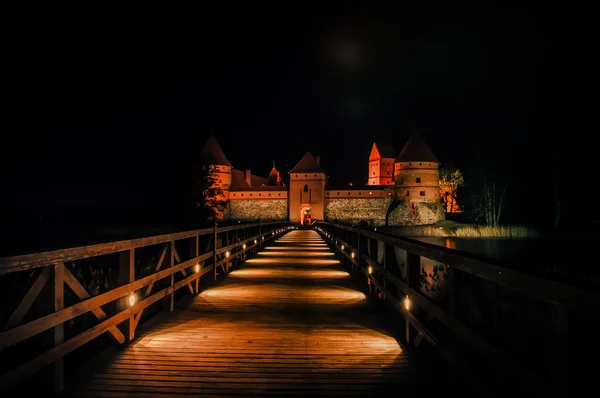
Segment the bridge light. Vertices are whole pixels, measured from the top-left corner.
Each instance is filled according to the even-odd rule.
[[[243,249],[246,249],[246,244],[245,243],[242,245]]]
[[[411,301],[408,295],[407,294],[404,300],[404,306],[406,310],[410,310],[411,306]]]
[[[344,245],[342,244],[341,246],[341,250],[344,250]]]
[[[195,265],[194,269],[197,274],[200,270],[200,265],[199,263]]]
[[[229,257],[230,255],[229,251],[226,251],[225,256],[225,257]]]
[[[136,298],[134,293],[131,293],[129,297],[129,305],[132,306],[135,304],[136,300]]]
[[[372,273],[372,266],[369,266],[368,269],[368,274],[371,275]]]
[[[354,258],[355,257],[355,253],[353,251],[351,254],[351,258]]]
[[[254,244],[258,243],[257,242],[256,238],[254,241]]]

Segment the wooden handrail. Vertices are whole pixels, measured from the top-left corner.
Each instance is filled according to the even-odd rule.
[[[56,263],[62,263],[84,259],[127,250],[195,237],[214,233],[214,228],[205,228],[200,229],[125,240],[81,246],[70,248],[0,258],[0,275],[41,267]],[[241,224],[230,226],[217,228],[217,233],[268,225],[281,224],[281,222],[268,222],[266,223]]]
[[[15,313],[19,313],[5,331],[0,332],[0,351],[50,329],[54,329],[60,339],[55,338],[55,346],[16,367],[0,376],[0,392],[53,362],[61,364],[59,377],[62,381],[62,358],[68,353],[108,331],[121,343],[130,341],[144,309],[163,298],[168,297],[172,298],[175,291],[187,285],[192,293],[198,293],[198,279],[211,271],[216,275],[215,269],[226,264],[252,250],[258,249],[268,241],[276,238],[290,228],[288,223],[270,222],[236,225],[220,228],[208,228],[197,230],[81,247],[11,257],[0,259],[0,266],[4,266],[5,273],[42,267],[46,267]],[[91,297],[61,260],[73,261],[118,252],[126,254],[129,269],[133,266],[133,251],[137,248],[165,243],[156,272],[140,279],[131,281],[104,293]],[[57,286],[69,285],[81,301],[66,308],[55,308],[54,312],[20,325],[20,321],[43,287],[50,280]],[[213,250],[199,254],[196,245],[196,255],[182,262],[173,243],[178,240],[251,228],[260,227],[257,234],[218,248],[213,241]],[[68,340],[63,341],[63,323],[91,311],[100,320],[98,324]],[[109,303],[122,300],[132,293],[137,294],[136,302],[132,305],[121,306],[117,313],[108,318],[101,307]],[[170,285],[154,293],[150,292],[155,282],[171,277]],[[116,327],[129,320],[129,333],[124,334]],[[211,258],[215,259],[226,252],[230,254],[207,265],[200,267],[201,263]],[[180,272],[184,278],[175,283],[174,276]],[[281,225],[281,227],[265,230],[261,227]],[[159,270],[163,260],[167,261],[164,269]],[[54,300],[64,303],[62,295]],[[165,254],[168,248],[170,253],[167,260]],[[191,286],[196,281],[195,291]]]
[[[505,352],[489,342],[428,298],[419,291],[418,284],[414,287],[391,273],[381,264],[367,255],[360,252],[331,228],[336,228],[382,242],[388,245],[401,248],[411,255],[427,257],[507,288],[516,290],[555,305],[562,318],[556,325],[559,335],[565,327],[566,317],[564,312],[567,308],[593,316],[598,316],[597,308],[600,303],[600,294],[503,267],[493,260],[407,238],[395,237],[350,226],[323,222],[319,222],[316,229],[327,239],[352,263],[353,269],[360,270],[367,278],[370,284],[383,294],[416,330],[433,346],[440,346],[439,338],[419,319],[412,312],[404,310],[397,300],[377,277],[390,282],[397,287],[399,293],[407,296],[432,319],[436,319],[457,335],[465,344],[481,354],[520,381],[533,396],[557,396],[561,390],[545,383],[529,369],[513,359]],[[460,360],[442,343],[441,354],[451,363],[458,364]],[[478,389],[488,396],[495,393],[484,384],[478,382]],[[473,371],[463,369],[468,376]],[[556,351],[560,351],[561,347],[552,347]],[[417,261],[417,269],[421,269]],[[469,367],[463,363],[461,367]]]
[[[372,231],[350,226],[325,222],[318,222],[322,225],[326,225],[362,235],[405,250],[423,257],[429,258],[502,286],[528,295],[547,302],[563,306],[571,310],[595,316],[600,316],[600,293],[511,269],[501,265],[498,261],[460,251],[439,246],[404,237],[396,237]]]

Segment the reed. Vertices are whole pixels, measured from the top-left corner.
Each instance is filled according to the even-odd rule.
[[[485,226],[469,224],[454,224],[450,225],[436,225],[414,226],[390,227],[385,228],[394,235],[411,237],[447,237],[470,238],[534,238],[539,237],[539,233],[534,229],[529,227],[508,225],[500,226]]]

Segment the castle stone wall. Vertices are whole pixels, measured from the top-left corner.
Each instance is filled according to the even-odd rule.
[[[424,225],[432,224],[445,218],[442,202],[420,202],[398,201],[394,203],[388,216],[388,226]]]
[[[386,221],[386,213],[391,201],[391,197],[387,196],[375,198],[360,198],[338,199],[330,198],[325,201],[325,220],[334,222],[349,223],[357,224],[364,220],[371,226],[384,226]]]
[[[283,220],[288,220],[288,199],[250,199],[246,200],[230,200],[228,208],[228,216],[230,219],[242,221],[253,221],[258,219],[265,220],[274,220],[278,221]]]

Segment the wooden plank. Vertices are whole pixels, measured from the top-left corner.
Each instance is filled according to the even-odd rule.
[[[283,243],[273,243],[268,255],[262,252],[244,263],[243,267],[231,271],[227,279],[193,297],[189,305],[172,313],[162,313],[139,328],[139,336],[135,343],[114,353],[114,358],[106,364],[97,367],[73,392],[75,396],[110,396],[117,391],[125,396],[185,394],[215,396],[369,396],[386,391],[408,391],[420,385],[419,371],[397,341],[394,330],[370,305],[363,292],[357,290],[348,274],[336,262],[323,264],[320,250],[316,256],[299,256],[276,250],[278,245],[295,245],[287,241]],[[286,235],[286,239],[313,239],[317,234],[308,230],[297,230]],[[330,250],[328,258],[335,259]]]

